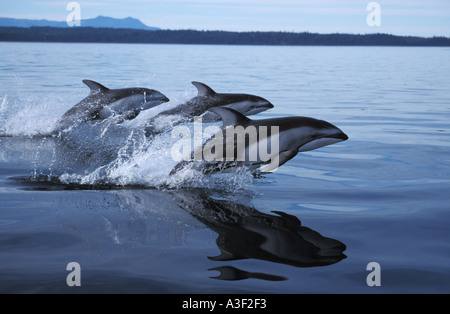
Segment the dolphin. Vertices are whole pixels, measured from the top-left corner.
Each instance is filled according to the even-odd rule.
[[[167,127],[171,127],[180,123],[192,121],[194,117],[202,116],[202,121],[206,123],[220,121],[220,117],[212,112],[207,112],[210,108],[217,107],[222,107],[231,108],[245,115],[253,115],[275,107],[269,101],[259,96],[248,94],[217,93],[210,87],[202,82],[193,81],[192,84],[197,88],[198,92],[197,96],[175,107],[161,112],[147,121],[147,133],[152,134],[156,131],[161,132],[161,129],[155,131],[155,125],[159,119],[170,120]],[[167,117],[175,117],[175,119]]]
[[[222,128],[200,148],[200,152],[197,147],[192,153],[190,160],[180,161],[172,170],[170,174],[174,174],[182,169],[191,168],[205,173],[230,172],[234,169],[243,167],[254,172],[272,172],[301,152],[308,151],[347,140],[348,136],[340,129],[328,122],[308,117],[285,117],[268,119],[252,120],[233,109],[221,107],[214,107],[209,110],[220,116],[223,122]]]
[[[117,123],[133,119],[142,111],[159,105],[170,100],[167,97],[158,91],[152,89],[142,88],[134,88],[110,89],[97,82],[89,80],[83,80],[83,83],[87,85],[90,89],[90,94],[85,98],[65,113],[59,120],[55,128],[56,132],[74,124],[83,123],[87,121],[98,120],[104,120],[108,118],[113,117]]]

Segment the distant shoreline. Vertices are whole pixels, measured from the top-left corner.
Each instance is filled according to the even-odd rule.
[[[28,28],[14,27],[0,27],[0,42],[40,42],[83,43],[124,43],[157,44],[194,44],[217,45],[259,45],[282,46],[373,46],[434,47],[450,47],[450,38],[444,37],[431,37],[403,36],[384,34],[323,34],[305,32],[301,33],[287,32],[242,32],[220,31],[174,30],[147,30],[80,27],[67,28],[45,27],[32,27]]]

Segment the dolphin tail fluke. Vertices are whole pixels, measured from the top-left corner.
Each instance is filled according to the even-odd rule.
[[[108,88],[97,82],[90,80],[86,80],[81,81],[85,84],[90,88],[91,92],[91,94],[95,94],[101,92],[103,92],[109,90]]]
[[[210,96],[216,94],[214,90],[205,84],[200,82],[194,81],[191,83],[197,88],[198,92],[198,96]]]

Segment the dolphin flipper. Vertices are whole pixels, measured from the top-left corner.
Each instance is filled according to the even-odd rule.
[[[293,158],[298,154],[297,150],[286,150],[288,151],[283,151],[279,153],[270,159],[270,163],[264,165],[259,168],[259,171],[264,172],[271,172],[275,170],[288,161]]]
[[[198,90],[198,96],[210,96],[216,94],[214,90],[205,84],[200,82],[194,81],[192,83]]]
[[[85,84],[90,88],[91,92],[91,94],[95,94],[101,92],[103,92],[109,90],[108,88],[97,82],[90,80],[86,80],[81,81]]]

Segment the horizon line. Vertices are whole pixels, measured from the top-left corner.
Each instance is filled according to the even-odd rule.
[[[307,30],[302,31],[288,30],[236,30],[214,29],[177,28],[167,28],[163,29],[158,26],[150,26],[139,20],[141,19],[130,16],[123,18],[119,18],[102,15],[95,16],[97,17],[79,19],[79,21],[97,19],[95,18],[103,17],[118,20],[133,19],[137,20],[145,26],[149,28],[157,28],[156,30],[152,30],[136,28],[119,28],[109,27],[77,26],[66,26],[69,28],[95,28],[118,29],[129,29],[145,31],[186,31],[209,32],[247,33],[283,33],[300,34],[304,33],[324,35],[352,35],[356,36],[379,35],[386,35],[400,37],[434,38],[443,38],[450,39],[450,36],[440,35],[429,35],[425,36],[408,34],[409,35],[401,35],[393,33],[379,32],[371,32],[367,33],[355,32],[319,32],[321,31],[314,32]],[[63,23],[67,23],[66,21],[52,20],[44,18],[40,19],[36,18],[35,19],[10,17],[0,16],[0,18],[31,21],[45,21]],[[39,27],[62,28],[66,27],[48,26],[31,26],[27,27],[23,26],[0,26],[1,27],[9,27],[24,28]]]

